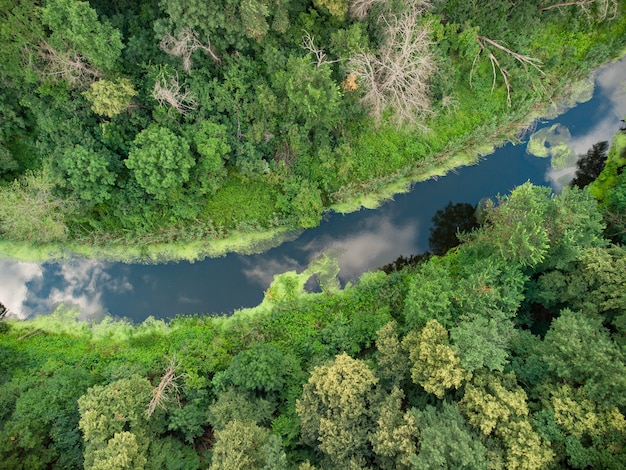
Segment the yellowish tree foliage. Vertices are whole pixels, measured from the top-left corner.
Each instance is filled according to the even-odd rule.
[[[318,448],[326,455],[332,466],[339,468],[345,468],[352,464],[362,463],[369,452],[368,435],[372,427],[371,405],[378,380],[365,362],[355,359],[343,353],[326,365],[319,366],[314,369],[308,382],[304,385],[302,397],[296,402],[296,410],[300,418],[302,439],[309,444],[318,444]]]
[[[505,465],[507,469],[537,469],[546,468],[555,456],[548,443],[542,440],[530,423],[526,392],[517,385],[514,374],[486,373],[479,373],[474,378],[472,383],[467,385],[464,396],[459,405],[466,416],[469,423],[478,428],[487,436],[492,434],[501,441],[504,452]]]
[[[123,449],[128,455],[128,460],[134,462],[144,461],[140,455],[145,455],[153,434],[149,425],[149,419],[145,411],[151,398],[152,387],[149,381],[142,377],[135,376],[102,386],[94,386],[83,396],[78,401],[80,416],[79,426],[86,442],[85,453],[85,469],[103,469],[114,457],[118,450]],[[135,467],[114,466],[106,468],[144,468],[140,466]]]
[[[92,103],[91,109],[97,114],[112,118],[124,111],[130,106],[132,98],[138,94],[129,79],[122,78],[116,81],[104,80],[100,80],[92,83],[89,89],[82,94]]]
[[[92,470],[138,470],[144,468],[147,460],[138,443],[136,436],[132,433],[126,431],[119,433],[115,433],[113,438],[108,441],[106,447],[99,449],[94,452],[94,463],[91,467]]]
[[[465,380],[472,377],[461,365],[460,359],[451,347],[449,341],[448,333],[444,326],[435,320],[431,320],[420,330],[412,330],[403,341],[403,346],[409,353],[411,368],[411,375],[414,382],[419,384],[427,391],[434,394],[439,398],[443,398],[445,391],[451,388],[458,389]]]
[[[286,458],[279,439],[271,434],[269,430],[258,426],[252,421],[233,420],[222,429],[216,432],[211,465],[210,470],[251,470],[269,468],[277,470],[287,469]]]
[[[332,15],[342,19],[345,17],[348,11],[348,0],[314,0],[315,7],[323,7],[329,11]]]
[[[461,409],[467,417],[469,423],[478,428],[487,436],[500,424],[509,422],[511,419],[528,416],[527,396],[523,389],[516,384],[513,375],[479,373],[475,376],[471,383],[467,384],[464,396],[459,404]]]
[[[416,425],[415,417],[410,412],[402,413],[402,402],[404,398],[404,392],[395,386],[390,394],[384,398],[378,409],[378,416],[375,430],[371,437],[373,449],[376,455],[376,460],[381,469],[406,469],[411,468],[410,463],[411,459],[417,452],[415,439]]]

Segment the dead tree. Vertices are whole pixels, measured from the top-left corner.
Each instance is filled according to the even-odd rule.
[[[158,385],[153,389],[152,394],[153,395],[146,411],[147,416],[151,416],[156,411],[157,407],[167,410],[167,404],[175,399],[179,402],[180,388],[177,382],[185,375],[176,375],[176,359],[174,356],[169,362],[164,375],[162,376]]]
[[[619,6],[619,0],[573,0],[571,1],[560,2],[543,6],[539,10],[544,11],[554,9],[561,9],[570,6],[575,6],[580,7],[583,12],[590,18],[596,18],[600,21],[616,19]]]
[[[168,105],[182,115],[186,114],[187,112],[196,108],[197,104],[193,96],[188,90],[184,90],[179,83],[178,78],[178,73],[173,76],[167,76],[162,72],[155,83],[152,93],[152,97],[162,106]]]
[[[202,44],[193,31],[189,28],[183,28],[175,38],[170,34],[166,34],[159,43],[159,47],[168,54],[177,57],[183,58],[183,68],[188,74],[191,70],[192,64],[191,56],[193,52],[199,49],[205,51],[216,63],[220,64],[222,59],[213,51],[209,38],[207,38],[207,44]]]
[[[379,4],[383,4],[387,2],[387,0],[349,0],[349,14],[354,18],[360,21],[364,20],[372,6]],[[432,2],[429,0],[413,0],[411,8],[417,9],[423,11],[432,6]]]
[[[325,53],[323,48],[317,47],[314,42],[314,37],[309,32],[305,31],[302,39],[303,43],[302,47],[310,52],[315,56],[316,60],[316,64],[317,68],[318,68],[325,64],[335,63],[340,60],[328,60]]]
[[[503,52],[517,60],[523,67],[528,75],[529,70],[528,65],[537,70],[541,75],[545,75],[543,71],[540,67],[541,62],[539,59],[517,53],[495,41],[486,37],[478,35],[476,38],[480,48],[479,53],[475,56],[470,73],[470,87],[472,83],[473,72],[481,53],[486,50],[492,67],[493,80],[491,92],[495,89],[497,78],[497,72],[499,71],[504,81],[507,92],[507,104],[511,107],[511,87],[508,70],[502,67],[499,61],[491,50],[487,46],[493,47]]]
[[[362,102],[369,110],[374,119],[379,123],[386,110],[393,110],[393,118],[397,124],[414,124],[429,112],[431,104],[429,96],[429,81],[436,68],[431,49],[431,31],[429,25],[420,21],[420,9],[413,9],[398,17],[382,18],[386,25],[386,37],[377,54],[362,51],[350,59],[351,74],[355,76],[364,92]]]
[[[64,80],[72,86],[86,87],[102,77],[102,73],[96,68],[90,65],[79,53],[72,51],[60,51],[54,48],[45,41],[41,41],[39,45],[38,51],[44,65],[40,73],[45,76],[50,77],[53,81]]]

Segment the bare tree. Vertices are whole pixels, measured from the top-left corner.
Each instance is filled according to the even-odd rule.
[[[323,48],[319,48],[315,46],[314,41],[314,37],[308,31],[304,31],[303,41],[303,45],[302,47],[312,53],[315,57],[317,61],[316,64],[317,68],[318,68],[325,64],[335,63],[340,60],[328,60],[325,53]]]
[[[352,17],[360,21],[364,20],[368,13],[371,7],[377,4],[382,4],[387,3],[388,0],[349,0],[349,12]],[[413,9],[424,10],[430,8],[433,3],[429,0],[413,0],[408,2]]]
[[[38,52],[44,63],[43,71],[39,71],[44,75],[50,77],[54,80],[64,80],[74,86],[86,87],[102,77],[102,73],[96,68],[87,63],[80,54],[72,51],[60,51],[54,48],[45,41],[41,41],[39,45]]]
[[[187,90],[182,89],[178,80],[178,74],[168,77],[165,73],[161,73],[154,86],[152,96],[162,106],[168,105],[182,115],[191,110],[197,108],[197,103],[191,93]]]
[[[176,358],[172,357],[169,362],[164,375],[162,376],[158,385],[153,389],[152,394],[153,396],[146,411],[147,416],[151,416],[155,412],[157,407],[167,410],[166,404],[172,401],[174,398],[178,401],[180,387],[177,383],[184,375],[176,375]]]
[[[205,51],[216,63],[220,64],[222,59],[215,53],[211,47],[210,41],[207,37],[206,45],[201,43],[193,31],[189,28],[183,28],[175,38],[170,34],[166,34],[159,43],[159,47],[168,54],[177,57],[182,57],[183,61],[183,67],[185,72],[189,73],[192,66],[191,56],[194,51],[199,49]]]
[[[619,0],[573,0],[571,1],[559,2],[557,3],[546,5],[540,8],[543,11],[557,8],[561,9],[568,6],[579,6],[585,14],[590,18],[597,17],[598,20],[603,21],[606,19],[614,19],[617,15],[619,4]],[[594,15],[594,9],[596,13]]]
[[[507,103],[511,107],[511,85],[509,79],[509,72],[503,68],[498,60],[491,50],[486,46],[491,46],[509,55],[521,63],[525,71],[529,72],[528,66],[535,68],[540,74],[545,75],[543,71],[540,67],[541,62],[539,59],[517,53],[509,49],[497,42],[486,37],[478,35],[477,40],[481,49],[474,59],[470,73],[470,85],[471,87],[473,72],[477,61],[482,51],[487,50],[488,57],[491,63],[493,75],[492,92],[495,88],[497,77],[497,71],[499,71],[504,80],[507,91]]]
[[[386,25],[386,36],[384,42],[376,55],[362,50],[350,59],[351,72],[357,79],[364,92],[362,101],[369,109],[375,120],[380,122],[384,112],[389,109],[393,111],[393,117],[397,124],[414,124],[429,111],[431,104],[429,96],[429,81],[436,68],[431,49],[430,28],[427,23],[422,24],[419,17],[421,10],[413,9],[398,17],[382,18]]]

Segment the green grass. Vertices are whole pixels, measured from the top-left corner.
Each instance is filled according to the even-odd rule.
[[[276,215],[276,205],[279,188],[260,179],[249,180],[236,176],[230,177],[226,183],[206,204],[202,217],[213,221],[216,226],[228,229],[240,229],[243,221],[253,221],[260,228],[269,228]]]

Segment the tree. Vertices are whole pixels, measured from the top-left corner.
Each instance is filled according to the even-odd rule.
[[[224,165],[224,161],[229,159],[231,148],[227,143],[226,130],[225,126],[209,121],[205,121],[200,124],[199,128],[193,135],[193,140],[196,150],[200,157],[191,172],[191,180],[197,183],[200,193],[210,195],[216,192],[219,188],[227,175],[227,171]]]
[[[287,470],[286,457],[279,439],[271,433],[268,429],[262,428],[250,421],[232,420],[223,429],[216,432],[210,470],[256,470],[266,469]]]
[[[178,74],[168,74],[162,71],[157,78],[154,85],[151,96],[162,106],[168,105],[182,115],[197,107],[197,103],[193,95],[179,83]]]
[[[562,311],[559,317],[553,321],[541,347],[542,357],[549,372],[560,379],[568,381],[572,385],[584,388],[589,397],[597,402],[615,406],[624,406],[626,394],[626,362],[620,348],[612,341],[609,333],[602,325],[601,319],[596,316],[566,309]]]
[[[281,390],[285,382],[285,377],[289,371],[289,366],[284,355],[277,347],[270,343],[257,342],[235,355],[229,367],[224,373],[223,379],[237,387],[253,392],[277,392]]]
[[[416,430],[416,419],[411,413],[402,411],[402,402],[405,397],[401,389],[394,386],[390,393],[382,399],[381,403],[376,408],[376,425],[370,437],[378,468],[387,469],[406,469],[411,468],[411,458],[418,452],[414,437]]]
[[[563,10],[571,6],[579,7],[580,9],[587,17],[596,19],[598,21],[610,20],[616,18],[617,14],[618,14],[619,4],[618,0],[570,0],[566,1],[558,1],[554,3],[542,6],[539,10],[544,11],[555,9]]]
[[[370,452],[368,435],[373,425],[371,415],[372,405],[377,379],[364,361],[353,359],[344,353],[337,356],[334,361],[314,369],[308,382],[304,385],[302,397],[296,401],[296,410],[300,418],[302,438],[306,444],[318,444],[319,449],[334,467],[346,468],[351,464],[363,465]]]
[[[411,375],[414,382],[420,384],[426,391],[434,394],[441,399],[447,389],[452,388],[458,389],[465,380],[472,377],[461,365],[460,359],[449,345],[448,332],[437,320],[431,320],[420,330],[413,330],[403,339],[403,346],[409,353],[411,365]]]
[[[121,33],[107,22],[100,22],[95,10],[91,8],[88,2],[73,0],[50,0],[42,10],[43,22],[53,31],[47,43],[50,50],[59,51],[71,51],[79,57],[84,57],[90,64],[99,69],[110,70],[114,69],[123,47],[121,39]]]
[[[78,401],[81,418],[79,424],[86,443],[85,452],[85,469],[104,469],[109,462],[116,463],[116,457],[120,451],[122,456],[118,468],[135,468],[122,466],[146,461],[145,457],[151,438],[155,433],[151,426],[146,410],[152,395],[152,386],[147,379],[137,376],[133,376],[102,386],[98,385],[91,388]]]
[[[74,147],[66,149],[58,163],[60,169],[62,173],[64,183],[78,199],[96,204],[110,199],[116,175],[110,171],[110,156],[106,154],[104,149],[98,152],[80,145],[75,145]]]
[[[158,201],[165,201],[176,199],[182,195],[183,184],[189,180],[190,170],[195,164],[195,160],[192,155],[187,140],[178,136],[166,128],[153,124],[139,133],[134,140],[134,146],[124,164],[132,170],[136,180],[145,190],[149,194],[153,195]]]
[[[436,66],[431,50],[431,31],[428,24],[420,19],[421,8],[413,6],[399,16],[389,14],[381,19],[385,24],[385,40],[376,54],[364,51],[359,52],[350,58],[350,68],[363,90],[362,103],[368,108],[373,119],[380,123],[386,111],[392,111],[395,124],[415,124],[427,114],[431,105],[429,95],[429,80],[436,70]]]
[[[549,203],[548,198],[551,192],[549,188],[539,187],[526,183],[513,190],[509,197],[500,198],[498,206],[488,201],[486,211],[486,228],[470,235],[469,239],[475,243],[477,248],[496,253],[505,261],[511,263],[518,263],[524,266],[534,266],[544,261],[550,244],[549,235],[544,224],[547,207]]]
[[[65,468],[78,468],[82,467],[84,444],[78,428],[79,414],[77,400],[93,383],[93,376],[81,367],[67,366],[60,366],[47,378],[44,373],[39,374],[29,381],[11,379],[2,390],[5,400],[0,408],[6,415],[2,417],[2,427],[0,431],[0,467],[16,469],[41,468],[56,465]],[[14,400],[14,406],[7,406],[10,399]]]
[[[326,9],[334,16],[340,19],[344,19],[345,16],[348,11],[348,0],[314,0],[314,4],[318,9],[321,7]]]
[[[411,413],[414,417],[419,445],[419,453],[411,459],[412,468],[418,468],[427,470],[469,468],[486,470],[489,466],[486,449],[476,434],[470,429],[455,403],[443,401],[439,409],[429,405],[423,410],[412,409]]]
[[[544,468],[552,462],[554,455],[546,442],[541,439],[530,423],[526,392],[517,385],[514,374],[487,373],[475,373],[472,382],[466,385],[464,395],[458,406],[467,418],[469,423],[481,430],[485,436],[494,435],[499,439],[503,447],[506,464],[506,468],[517,469],[537,469]]]
[[[282,109],[290,118],[288,122],[290,126],[302,126],[307,131],[317,128],[328,130],[334,128],[338,123],[340,118],[341,90],[331,76],[332,70],[328,64],[317,67],[306,57],[300,57],[290,56],[284,69],[277,72],[273,78],[273,84],[281,101]]]
[[[68,230],[65,222],[67,215],[73,211],[74,205],[72,199],[64,199],[54,194],[54,182],[48,171],[41,171],[36,173],[28,173],[8,186],[0,186],[0,232],[6,238],[31,241],[37,243],[42,243],[67,240]]]
[[[94,463],[89,467],[85,467],[93,470],[136,470],[143,469],[147,462],[147,458],[137,442],[137,437],[132,433],[125,431],[114,434],[105,447],[94,450],[93,455]]]
[[[607,234],[614,241],[626,244],[626,171],[617,176],[615,184],[613,187],[606,191],[604,199],[602,203],[601,209],[607,224]]]
[[[130,80],[125,78],[122,78],[115,81],[110,81],[105,79],[92,83],[89,89],[82,94],[92,103],[92,110],[97,114],[106,116],[111,118],[126,110],[130,106],[132,98],[137,95]]]
[[[516,385],[515,377],[511,374],[507,375],[495,373],[489,374],[484,372],[475,374],[472,382],[466,385],[463,398],[459,404],[460,408],[468,418],[468,422],[482,431],[485,436],[490,435],[497,427],[514,419],[528,416],[527,396],[523,389]]]
[[[376,357],[376,362],[378,367],[377,374],[382,381],[390,383],[392,385],[399,386],[404,379],[408,372],[408,364],[406,352],[403,348],[396,331],[397,325],[395,321],[388,323],[379,330],[376,342],[376,346],[378,353]]]
[[[208,420],[215,430],[222,430],[229,422],[234,420],[243,421],[250,421],[256,424],[267,425],[271,420],[275,406],[267,400],[255,396],[249,393],[238,391],[232,388],[229,388],[224,391],[219,393],[216,400],[210,406],[207,415]]]
[[[461,322],[450,330],[450,334],[453,344],[453,349],[458,353],[462,365],[467,371],[471,372],[484,367],[490,370],[497,370],[502,372],[508,361],[508,343],[515,334],[513,322],[500,312],[494,310],[491,318],[480,316],[474,316]]]

